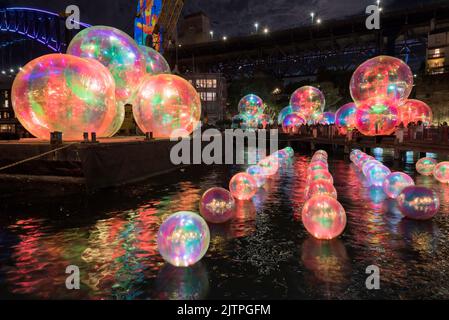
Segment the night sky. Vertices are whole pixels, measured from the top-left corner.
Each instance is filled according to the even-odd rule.
[[[271,30],[294,27],[310,23],[310,12],[314,11],[324,21],[334,19],[341,19],[347,16],[363,14],[367,5],[375,3],[375,0],[246,0],[187,0],[182,14],[194,13],[201,10],[211,17],[212,27],[216,35],[229,35],[248,34],[254,30],[254,22],[259,22],[262,28],[266,26]],[[133,31],[133,18],[135,14],[137,1],[129,0],[0,0],[2,4],[6,2],[6,6],[27,6],[40,8],[58,12],[64,11],[65,7],[70,4],[78,4],[81,10],[81,20],[86,23],[109,25],[122,29],[132,35]],[[432,2],[448,2],[449,0],[382,0],[382,5],[386,11],[421,5]]]

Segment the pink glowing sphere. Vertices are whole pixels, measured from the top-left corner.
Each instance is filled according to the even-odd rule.
[[[308,175],[307,180],[308,183],[311,183],[315,181],[321,180],[325,180],[333,184],[333,178],[329,171],[325,170],[314,170]]]
[[[449,183],[449,162],[447,161],[443,162],[441,162],[436,165],[433,172],[433,175],[435,179],[442,183]]]
[[[146,72],[152,75],[163,74],[167,74],[171,73],[170,67],[168,63],[162,54],[152,48],[145,46],[139,46],[143,53],[145,58],[146,66]]]
[[[438,212],[440,205],[440,200],[437,194],[434,190],[423,187],[409,186],[402,191],[397,198],[398,206],[402,214],[408,218],[416,220],[426,220],[430,219],[435,216]]]
[[[309,186],[306,187],[305,194],[305,199],[307,200],[317,195],[326,195],[331,197],[337,199],[337,192],[333,184],[327,180],[318,180],[311,182]]]
[[[431,124],[433,119],[433,115],[432,110],[427,104],[421,101],[412,99],[407,99],[405,103],[398,108],[399,110],[401,120],[405,127],[412,122],[417,123],[420,121],[426,126]]]
[[[157,138],[170,138],[176,135],[181,136],[188,136],[196,127],[200,121],[201,111],[201,101],[199,95],[190,83],[184,79],[178,76],[169,74],[154,75],[156,76],[146,75],[143,79],[137,94],[133,108],[134,119],[142,132],[153,132],[153,136]]]
[[[341,107],[336,111],[335,116],[335,122],[340,133],[342,134],[346,134],[349,130],[353,130],[356,126],[356,119],[355,115],[356,113],[357,107],[355,103],[351,102],[351,103],[346,104]]]
[[[262,99],[256,95],[252,94],[250,94],[245,96],[240,100],[238,105],[238,109],[240,113],[250,117],[253,117],[260,113],[263,113],[264,108],[264,104]]]
[[[64,54],[48,54],[33,60],[24,66],[22,70],[17,74],[12,87],[12,105],[16,115],[20,122],[30,133],[39,138],[49,140],[51,132],[58,131],[63,133],[63,140],[83,140],[83,132],[96,132],[98,137],[108,137],[107,129],[113,123],[116,113],[115,87],[113,78],[108,70],[97,61]]]
[[[302,210],[302,221],[307,231],[314,237],[318,239],[327,240],[333,239],[339,236],[345,228],[346,224],[346,214],[344,209],[340,203],[335,198],[325,195],[316,195],[308,200],[305,204]]]
[[[383,165],[378,165],[380,166],[373,166],[368,172],[367,178],[369,183],[369,185],[382,187],[385,180],[387,176],[391,174],[391,173],[390,169]]]
[[[239,200],[249,200],[256,194],[257,190],[257,184],[253,177],[247,173],[239,173],[234,175],[231,180],[229,184],[229,189],[233,197]]]
[[[425,176],[429,176],[433,175],[434,169],[437,164],[437,161],[434,159],[429,157],[425,157],[418,160],[418,162],[416,164],[416,169],[418,173]]]
[[[410,186],[414,186],[415,184],[412,178],[408,175],[404,173],[400,172],[395,172],[388,175],[385,179],[383,183],[383,189],[386,195],[391,198],[396,199],[399,195],[405,188]]]
[[[269,156],[259,161],[258,165],[263,169],[263,174],[267,177],[275,175],[278,172],[279,168],[279,159],[273,156]]]
[[[370,160],[364,162],[364,163],[361,167],[362,171],[364,175],[364,176],[368,178],[370,172],[372,168],[383,165],[381,162],[374,159],[370,159]]]
[[[323,157],[327,159],[328,157],[328,153],[324,150],[319,150],[315,152],[313,157],[312,158],[312,159],[316,157]]]
[[[413,75],[411,70],[407,64],[401,60],[390,56],[378,56],[365,62],[359,66],[353,74],[350,83],[350,92],[353,99],[356,103],[360,103],[369,99],[375,98],[385,100],[395,101],[397,105],[404,103],[411,93],[413,86]]]
[[[284,133],[291,133],[289,132],[297,133],[299,130],[300,126],[304,125],[307,123],[306,122],[302,116],[298,113],[292,113],[287,115],[284,119],[282,123],[282,128]]]
[[[210,232],[207,223],[201,216],[196,213],[187,211],[182,211],[173,214],[166,219],[162,224],[159,229],[157,237],[157,245],[160,253],[164,260],[173,265],[179,267],[186,267],[194,264],[200,260],[204,256],[208,249],[210,241]]]
[[[314,114],[318,115],[322,113],[324,109],[325,105],[325,98],[322,92],[318,89],[314,87],[310,86],[305,86],[296,90],[291,96],[290,101],[290,105],[294,111],[300,113],[307,121]]]
[[[261,187],[265,184],[266,180],[265,169],[258,165],[253,165],[249,167],[248,167],[246,171],[247,173],[253,177],[256,182],[257,187]]]
[[[229,191],[223,188],[215,187],[209,189],[205,192],[201,198],[200,203],[200,212],[203,217],[207,221],[211,223],[222,223],[226,222],[230,220],[234,217],[235,213],[235,201],[233,197]]]
[[[320,160],[313,160],[315,161],[311,161],[307,169],[307,172],[309,175],[313,173],[313,171],[320,170],[328,170],[328,165],[326,161]]]
[[[356,127],[361,133],[368,136],[383,135],[389,135],[393,133],[400,121],[399,111],[393,102],[374,99],[372,100],[368,100],[360,103],[356,112]]]
[[[85,58],[91,58],[98,61],[109,69],[115,81],[116,100],[122,104],[129,103],[133,103],[132,99],[138,88],[142,78],[146,73],[146,64],[144,54],[134,40],[125,33],[115,28],[104,26],[93,26],[80,31],[71,41],[67,49],[67,54]]]

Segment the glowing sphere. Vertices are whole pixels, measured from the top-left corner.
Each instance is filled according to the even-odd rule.
[[[288,158],[289,160],[290,156],[285,150],[280,150],[273,153],[272,156],[278,159],[279,160],[279,164],[284,163]]]
[[[173,134],[183,132],[182,136],[187,136],[194,130],[200,120],[201,110],[201,103],[199,95],[190,83],[179,76],[167,74],[162,74],[153,76],[149,75],[145,76],[137,93],[133,110],[134,119],[139,127],[143,132],[153,132],[153,136],[157,138],[170,138]]]
[[[282,150],[285,150],[291,158],[292,157],[294,156],[294,151],[292,147],[287,147]]]
[[[396,199],[400,193],[401,193],[403,189],[410,186],[414,186],[415,184],[412,178],[408,175],[404,173],[400,172],[395,172],[393,173],[392,173],[386,177],[383,183],[383,189],[386,195],[391,198]]]
[[[437,161],[434,159],[429,157],[425,157],[418,160],[418,162],[416,164],[416,169],[418,173],[425,176],[429,176],[433,175],[433,173],[434,169],[437,164]]]
[[[294,113],[294,112],[291,106],[286,106],[288,107],[285,107],[279,112],[278,117],[278,125],[282,125],[283,123],[284,118],[289,114]]]
[[[440,206],[440,202],[439,198],[437,194],[434,190],[423,187],[411,186],[404,189],[400,194],[397,199],[398,206],[402,214],[408,218],[418,220],[425,220],[430,219],[437,214]]]
[[[265,184],[266,180],[265,172],[263,168],[261,166],[257,165],[253,165],[249,167],[248,167],[246,171],[247,173],[253,177],[256,183],[257,187],[261,187]]]
[[[306,200],[317,195],[326,195],[336,199],[337,197],[337,192],[335,188],[332,183],[327,180],[318,180],[311,182],[311,183],[307,188],[306,186],[305,195]]]
[[[163,74],[167,74],[171,73],[170,67],[168,63],[162,54],[152,48],[145,46],[139,46],[143,53],[145,58],[146,64],[146,72],[152,75]]]
[[[353,163],[355,160],[357,155],[361,154],[363,152],[357,149],[355,149],[351,151],[350,155],[350,159]]]
[[[372,156],[366,155],[362,157],[357,161],[358,168],[363,170],[363,166],[368,162],[374,160],[375,160]]]
[[[208,250],[210,239],[210,234],[208,226],[205,220],[196,213],[187,211],[182,211],[173,214],[166,219],[159,228],[157,239],[158,250],[165,261],[175,266],[187,267],[194,264],[200,260]]]
[[[370,160],[365,162],[362,166],[362,171],[365,177],[368,177],[370,172],[373,168],[377,166],[381,166],[382,164],[382,163],[376,160],[372,159]]]
[[[378,165],[380,166],[374,166],[369,170],[367,178],[370,185],[377,186],[383,186],[383,184],[386,178],[392,172],[387,167],[383,165]]]
[[[313,160],[315,161],[311,161],[307,169],[307,173],[310,174],[314,173],[313,172],[313,171],[320,170],[328,170],[328,165],[326,161],[320,160]]]
[[[433,175],[435,179],[442,183],[449,183],[449,162],[445,161],[447,162],[441,162],[436,165],[433,172]]]
[[[407,64],[401,60],[390,56],[378,56],[365,62],[359,66],[353,74],[350,83],[350,92],[353,100],[357,103],[373,98],[384,99],[395,101],[398,105],[403,103],[409,96],[413,87],[413,75],[411,70]]]
[[[247,173],[239,173],[234,175],[230,181],[229,185],[229,189],[231,193],[236,199],[241,200],[249,200],[256,194],[257,190],[257,184],[255,180],[252,176]]]
[[[327,159],[328,157],[328,153],[324,150],[319,150],[315,152],[313,157],[323,156],[323,157]]]
[[[309,199],[305,204],[302,210],[302,221],[307,231],[313,236],[318,239],[329,240],[338,237],[343,231],[346,225],[346,214],[344,209],[338,201],[332,197],[325,195],[318,195]]]
[[[300,127],[301,126],[306,124],[306,122],[299,113],[292,113],[287,115],[284,119],[282,124],[282,128],[284,133],[293,132],[297,133]]]
[[[331,112],[324,112],[317,119],[319,124],[324,125],[330,125],[335,124],[335,114]]]
[[[331,174],[326,170],[314,170],[308,175],[307,180],[308,183],[311,183],[315,181],[321,180],[325,180],[331,183],[333,183],[333,178]]]
[[[109,69],[115,81],[115,89],[117,101],[123,104],[128,103],[133,103],[132,98],[146,72],[145,56],[133,39],[125,33],[115,28],[104,26],[93,26],[80,31],[72,40],[67,49],[67,54],[73,55],[84,58],[91,58],[98,61]]]
[[[399,111],[401,120],[405,127],[412,122],[417,123],[420,121],[426,126],[432,123],[433,116],[432,109],[425,103],[421,101],[412,99],[408,99],[404,104],[399,107]]]
[[[318,89],[314,87],[310,86],[305,86],[296,90],[292,95],[290,101],[290,105],[294,111],[299,113],[303,115],[303,117],[308,118],[312,116],[312,114],[319,114],[323,112],[325,105],[325,98],[322,92]]]
[[[229,191],[222,188],[215,187],[209,189],[205,192],[201,198],[200,203],[200,212],[203,217],[207,221],[211,223],[222,223],[226,222],[230,220],[234,217],[235,213],[235,201],[233,197]]]
[[[253,94],[249,94],[249,95],[244,96],[240,101],[238,105],[238,109],[241,114],[244,114],[251,117],[254,116],[259,113],[263,112],[264,105],[263,104],[263,100],[259,97],[258,96]]]
[[[279,161],[276,157],[270,156],[269,156],[259,161],[258,165],[263,169],[263,171],[264,175],[268,177],[274,175],[278,172],[279,166]]]
[[[353,130],[356,126],[356,118],[355,116],[357,108],[356,104],[352,102],[347,104],[346,104],[341,107],[336,111],[335,116],[335,122],[340,133],[342,134],[346,134],[348,130]]]
[[[83,140],[83,132],[96,132],[98,137],[108,136],[107,129],[113,122],[116,114],[116,104],[114,92],[115,88],[111,74],[106,68],[96,61],[63,54],[48,54],[40,57],[26,64],[16,77],[12,87],[12,103],[16,116],[24,127],[35,136],[39,138],[49,140],[51,132],[58,131],[62,132],[64,140]]]
[[[393,103],[374,99],[362,102],[358,107],[356,114],[356,127],[361,133],[368,136],[381,135],[389,135],[393,133],[399,123],[400,118],[398,109]]]

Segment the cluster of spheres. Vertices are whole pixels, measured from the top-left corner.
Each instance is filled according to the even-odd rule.
[[[307,169],[307,181],[305,191],[305,196],[306,202],[302,210],[302,221],[307,231],[315,238],[325,240],[329,240],[338,237],[344,230],[346,226],[346,213],[343,207],[337,199],[337,192],[333,184],[333,179],[328,170],[328,156],[326,151],[320,150],[314,154],[310,163]]]
[[[449,161],[444,161],[439,163],[433,158],[425,157],[418,160],[416,164],[416,169],[418,173],[424,176],[432,176],[438,181],[445,184],[449,184]]]
[[[111,137],[121,128],[125,115],[124,105],[128,103],[133,104],[133,114],[140,129],[144,132],[153,132],[154,137],[169,138],[175,133],[190,134],[197,126],[201,113],[201,103],[199,95],[190,83],[179,77],[170,74],[170,66],[160,53],[148,47],[138,46],[134,40],[125,33],[115,28],[104,26],[93,26],[80,31],[69,44],[66,54],[55,54],[45,55],[33,60],[23,67],[14,80],[12,94],[13,108],[23,126],[37,138],[49,140],[51,132],[60,131],[66,140],[83,140],[83,132],[95,132],[98,137]]]
[[[238,108],[239,114],[235,115],[232,120],[232,128],[236,129],[239,128],[246,130],[251,129],[256,129],[261,128],[265,129],[269,124],[272,124],[272,120],[270,116],[264,113],[266,105],[260,97],[254,94],[250,94],[245,96],[239,101]]]
[[[389,169],[372,157],[356,149],[351,152],[350,159],[358,169],[362,171],[369,185],[377,187],[381,186],[385,195],[392,199],[396,199],[399,209],[404,216],[411,219],[420,220],[424,220],[431,219],[438,211],[440,204],[439,198],[435,191],[428,188],[415,186],[413,179],[408,175],[402,172],[395,172],[391,173]],[[432,158],[424,158],[418,161],[417,166],[419,172],[425,175],[430,175],[433,169],[435,173],[436,163]],[[449,170],[449,161],[447,164]]]

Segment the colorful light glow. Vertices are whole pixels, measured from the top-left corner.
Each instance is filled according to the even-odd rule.
[[[399,123],[400,118],[398,108],[392,103],[393,102],[375,99],[370,99],[359,104],[356,113],[356,127],[361,133],[368,136],[383,135],[389,135],[393,133]]]
[[[265,171],[261,166],[257,165],[253,165],[249,167],[248,167],[246,171],[247,173],[253,177],[256,183],[257,187],[261,187],[265,184],[266,180]]]
[[[399,195],[405,188],[410,186],[414,186],[415,184],[412,178],[408,175],[404,173],[400,172],[394,172],[386,177],[383,183],[383,189],[386,195],[391,198],[396,199]]]
[[[324,111],[325,105],[325,98],[322,92],[318,89],[314,87],[310,86],[303,86],[295,91],[292,95],[290,99],[290,105],[294,111],[302,115],[305,120],[309,120],[313,114],[319,115]]]
[[[291,113],[293,114],[288,114],[284,119],[282,125],[282,129],[284,133],[297,133],[299,130],[300,126],[305,125],[306,121],[301,116],[301,114],[297,113]]]
[[[168,63],[161,53],[149,47],[145,46],[139,46],[143,53],[145,58],[146,64],[146,72],[151,75],[164,74],[170,74],[171,72],[170,67]]]
[[[196,213],[187,211],[182,211],[173,214],[166,219],[159,228],[157,239],[158,250],[166,262],[178,267],[186,267],[194,264],[200,260],[204,256],[208,249],[210,241],[210,234],[208,226],[206,222],[201,216]]]
[[[251,175],[242,172],[234,175],[230,181],[229,185],[229,189],[234,198],[245,201],[245,200],[249,200],[256,194],[257,190],[257,183]]]
[[[400,114],[400,118],[405,127],[410,123],[414,122],[415,124],[421,121],[426,127],[432,123],[433,117],[432,109],[425,103],[421,101],[412,99],[408,99],[405,103],[398,108]]]
[[[284,119],[287,115],[292,113],[294,112],[291,106],[286,106],[288,107],[285,107],[279,112],[278,117],[278,125],[280,125],[282,126]]]
[[[84,132],[96,132],[98,137],[109,137],[108,129],[114,121],[116,114],[115,88],[114,81],[109,71],[97,61],[64,54],[48,54],[31,61],[17,74],[12,87],[12,102],[15,113],[20,122],[30,133],[39,138],[49,140],[51,132],[58,131],[63,133],[63,140],[82,140]]]
[[[333,184],[333,178],[331,174],[326,170],[314,170],[308,175],[307,180],[308,184],[319,180],[325,180]]]
[[[340,133],[342,134],[346,134],[348,130],[352,130],[355,129],[356,125],[356,118],[355,114],[356,114],[357,107],[355,103],[351,102],[351,103],[346,104],[341,107],[336,111],[335,118],[335,122]]]
[[[391,172],[389,168],[383,165],[379,165],[377,166],[373,166],[368,172],[367,181],[368,179],[369,185],[370,185],[382,187],[384,182],[386,178]]]
[[[397,199],[398,206],[402,214],[408,218],[416,220],[426,220],[430,219],[435,216],[438,212],[440,205],[440,200],[437,194],[434,190],[423,187],[411,186],[404,189],[400,194]]]
[[[239,101],[238,108],[239,112],[249,117],[253,117],[259,113],[263,113],[264,109],[264,104],[262,99],[256,95],[252,94],[250,94],[245,96]]]
[[[312,182],[306,187],[305,192],[305,199],[307,200],[317,195],[326,195],[331,197],[337,199],[337,192],[335,188],[332,183],[327,180],[317,180]]]
[[[334,113],[332,112],[325,112],[318,116],[317,122],[322,125],[330,125],[335,124],[335,120],[336,118]]]
[[[279,161],[276,157],[270,156],[269,156],[259,161],[258,165],[263,169],[263,172],[266,177],[269,177],[274,175],[278,172],[279,166]]]
[[[416,164],[416,169],[418,173],[425,176],[429,176],[433,175],[434,169],[438,162],[434,159],[429,157],[425,157],[420,159],[419,159]]]
[[[230,220],[234,217],[235,213],[235,201],[233,197],[229,191],[223,188],[215,187],[209,189],[205,192],[201,198],[200,203],[200,212],[203,217],[207,221],[211,223],[222,223],[226,222]]]
[[[433,172],[433,175],[435,179],[442,183],[449,183],[449,162],[447,161],[443,162],[441,162],[436,165]]]

